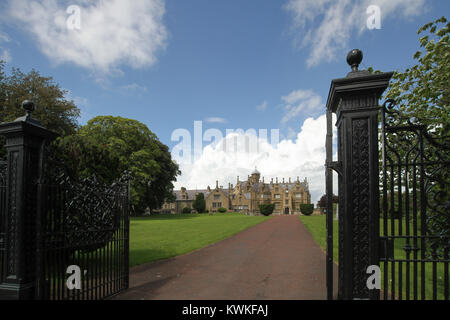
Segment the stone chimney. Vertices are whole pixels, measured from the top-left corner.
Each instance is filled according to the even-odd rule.
[[[216,180],[216,189],[218,189],[218,180]]]
[[[207,189],[208,192],[211,192],[210,186],[208,186]]]
[[[278,177],[276,177],[276,182],[278,185]]]
[[[284,176],[282,179],[282,182],[284,185],[285,181]]]
[[[291,177],[289,177],[289,183],[291,183]]]

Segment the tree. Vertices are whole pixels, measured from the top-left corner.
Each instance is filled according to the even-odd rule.
[[[76,106],[74,102],[65,98],[68,92],[60,88],[58,84],[54,83],[53,78],[41,76],[38,71],[33,70],[27,74],[23,73],[19,68],[13,68],[10,75],[4,74],[4,62],[0,61],[0,122],[10,122],[25,114],[24,110],[21,107],[21,103],[25,100],[30,100],[35,103],[36,109],[33,113],[33,117],[41,122],[46,128],[63,136],[73,134],[78,126],[77,119],[80,115],[80,111]],[[0,157],[5,156],[4,141],[2,136],[0,143]]]
[[[101,175],[104,180],[109,182],[119,177],[126,170],[130,171],[133,178],[130,189],[132,209],[136,215],[143,212],[147,206],[152,210],[161,207],[164,200],[173,197],[173,183],[180,172],[176,163],[172,160],[168,147],[159,141],[156,135],[147,128],[147,126],[136,120],[119,117],[107,116],[98,116],[88,121],[87,125],[83,126],[78,130],[76,138],[68,137],[62,139],[60,143],[71,147],[81,141],[92,150],[102,150],[105,159],[109,159],[113,162],[109,164],[104,162],[95,165],[94,157],[85,154],[79,156],[80,161],[90,167],[85,170],[87,174],[93,171]]]
[[[322,208],[326,208],[327,198],[325,193],[320,199],[317,204],[317,207]],[[338,203],[338,196],[337,196],[333,194],[333,198],[332,203]]]
[[[206,207],[206,203],[204,198],[204,194],[202,193],[198,193],[192,205],[192,207],[198,212],[196,213],[201,213],[205,212]]]
[[[386,94],[384,98],[395,100],[399,110],[408,118],[412,121],[426,126],[434,131],[437,137],[448,138],[450,126],[450,117],[448,116],[450,112],[450,43],[449,39],[450,25],[444,16],[432,22],[428,23],[418,30],[418,35],[428,31],[429,34],[423,36],[419,39],[421,47],[425,49],[425,52],[417,51],[414,55],[414,59],[418,60],[417,64],[410,68],[407,68],[404,72],[396,71],[393,76]],[[439,24],[444,24],[444,26],[438,29]]]
[[[275,204],[260,204],[259,207],[260,213],[266,216],[272,214],[275,206]]]

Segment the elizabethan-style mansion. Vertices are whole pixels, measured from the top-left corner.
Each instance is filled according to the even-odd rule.
[[[214,190],[208,186],[206,190],[188,190],[182,187],[181,190],[174,191],[176,201],[172,202],[165,202],[159,212],[164,213],[181,213],[184,207],[192,208],[192,204],[198,194],[203,192],[206,204],[206,209],[210,212],[217,212],[219,208],[223,207],[229,211],[240,212],[250,214],[259,214],[259,204],[272,203],[276,205],[272,214],[300,214],[300,204],[309,204],[311,200],[308,183],[306,178],[301,182],[297,176],[297,181],[291,181],[291,177],[287,182],[284,178],[280,182],[277,176],[274,182],[272,177],[270,183],[264,182],[264,176],[262,179],[259,171],[255,169],[246,181],[240,181],[238,175],[236,186],[230,183],[227,190],[218,184],[217,180]]]

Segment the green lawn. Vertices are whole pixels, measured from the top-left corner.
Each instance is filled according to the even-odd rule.
[[[326,251],[326,215],[321,215],[319,216],[299,216],[300,220],[301,220],[317,242]],[[436,263],[437,291],[437,299],[444,299],[444,263]],[[425,263],[425,294],[427,299],[432,299],[433,288],[432,287],[432,282],[433,272],[432,274],[433,263]],[[402,259],[406,258],[406,254],[403,248],[406,243],[406,239],[397,239],[394,243],[394,255],[395,259]],[[338,263],[338,222],[333,219],[333,257],[335,262]],[[406,277],[407,269],[406,264],[404,261],[401,265],[402,270],[401,273],[403,284],[402,283],[403,299],[405,299],[406,289]],[[410,263],[410,298],[412,298],[413,286],[413,263]],[[418,284],[418,297],[420,300],[421,283],[420,285],[421,264],[419,263],[417,267],[417,272],[419,277]],[[395,270],[396,283],[398,283],[399,275],[399,269],[400,263],[396,262],[395,265]],[[384,263],[382,263],[381,268],[382,273],[381,277],[383,286],[384,267]],[[388,279],[391,277],[391,268],[393,264],[389,262]],[[391,230],[390,221],[389,221],[387,234],[390,234]],[[380,233],[382,232],[383,220],[380,220]],[[398,222],[396,219],[394,227],[398,231]],[[405,234],[406,225],[403,221],[403,234]],[[398,285],[396,291],[396,295],[398,298]],[[412,231],[412,223],[410,229]],[[412,253],[410,258],[413,258]]]
[[[193,214],[157,215],[150,217],[141,217],[131,218],[130,225],[130,266],[133,266],[153,261],[172,257],[183,254],[219,241],[229,237],[235,234],[270,218],[263,216],[248,216],[237,213],[215,213],[214,215],[204,214]]]

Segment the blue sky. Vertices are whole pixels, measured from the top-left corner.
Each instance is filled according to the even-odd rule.
[[[307,177],[314,192],[313,201],[323,190],[324,107],[331,79],[345,76],[350,70],[345,61],[346,53],[354,47],[364,51],[363,69],[370,66],[383,71],[402,70],[414,63],[412,56],[418,48],[417,28],[449,12],[449,1],[401,0],[348,1],[344,0],[285,0],[281,1],[257,0],[188,0],[87,1],[83,0],[59,1],[35,1],[13,0],[0,3],[0,57],[7,61],[7,69],[14,66],[28,72],[33,68],[54,79],[61,87],[70,91],[69,95],[82,111],[81,124],[98,115],[113,115],[136,119],[144,123],[171,149],[179,142],[171,141],[173,130],[183,127],[193,133],[194,120],[203,121],[203,129],[216,128],[225,134],[225,129],[280,129],[281,148],[267,149],[265,153],[237,160],[214,148],[204,149],[204,157],[182,167],[183,173],[176,186],[201,187],[215,184],[215,176],[224,185],[234,182],[239,173],[243,178],[256,165],[267,178],[278,176]],[[381,29],[368,29],[366,25],[368,5],[379,5],[381,17]],[[69,30],[65,21],[71,14],[65,11],[71,4],[80,7],[81,29]]]

